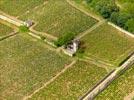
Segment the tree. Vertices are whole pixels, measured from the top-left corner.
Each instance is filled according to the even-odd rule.
[[[93,1],[91,0],[84,0],[88,3],[91,3]]]
[[[126,28],[125,25],[125,24],[131,17],[129,14],[120,12],[113,12],[111,15],[110,20],[114,23],[121,27]]]
[[[58,38],[58,39],[55,43],[55,45],[59,47],[63,45],[67,45],[68,43],[69,42],[74,39],[75,34],[71,33],[66,33],[66,34]]]
[[[129,19],[125,24],[125,27],[128,31],[133,33],[134,35],[134,18]]]
[[[113,12],[118,12],[119,10],[119,9],[115,3],[113,2],[115,1],[109,0],[107,1],[101,1],[97,3],[96,10],[105,18],[109,18]]]
[[[117,20],[117,25],[124,28],[126,22],[131,18],[129,14],[120,12]]]
[[[118,12],[114,12],[111,14],[110,21],[112,22],[116,24],[117,24],[117,22],[119,14]]]

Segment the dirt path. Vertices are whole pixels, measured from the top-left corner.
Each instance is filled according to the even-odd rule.
[[[73,66],[76,62],[76,61],[75,59],[72,63],[67,66],[64,66],[66,67],[62,70],[60,71],[62,72],[60,72],[54,77],[45,83],[44,84],[44,85],[36,90],[31,94],[23,98],[23,100],[26,100],[30,98],[35,94],[40,91],[40,90],[44,88],[51,83],[62,74],[69,68]]]
[[[1,11],[0,12],[0,19],[1,19],[8,22],[17,26],[19,26],[23,25],[24,22],[20,20],[19,20],[13,16],[11,16]]]
[[[134,90],[133,92],[128,95],[129,96],[124,97],[124,100],[132,100],[134,97]]]
[[[105,20],[103,20],[97,23],[89,29],[84,32],[80,33],[76,38],[77,39],[79,39],[83,37],[89,33],[94,30],[101,25],[107,21]]]
[[[1,23],[9,27],[10,27],[15,31],[19,31],[18,27],[12,24],[8,23],[8,22],[1,19],[0,18],[0,23]]]

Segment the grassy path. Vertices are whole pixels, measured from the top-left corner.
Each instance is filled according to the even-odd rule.
[[[106,69],[107,72],[110,72],[112,68],[113,70],[115,68],[115,66],[109,63],[99,60],[93,58],[87,57],[85,57],[85,61],[86,60],[93,63],[94,64],[101,67]]]
[[[94,30],[101,25],[107,21],[105,20],[103,20],[99,22],[93,26],[89,29],[84,32],[83,32],[76,37],[76,39],[79,39],[83,37],[89,33]]]

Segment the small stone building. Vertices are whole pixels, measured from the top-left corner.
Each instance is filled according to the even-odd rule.
[[[72,40],[70,43],[69,42],[65,48],[64,53],[72,57],[73,55],[74,57],[74,55],[77,51],[79,47],[80,41],[78,40]]]
[[[33,25],[33,21],[32,20],[28,20],[24,22],[24,25],[28,26],[26,27],[31,27]]]

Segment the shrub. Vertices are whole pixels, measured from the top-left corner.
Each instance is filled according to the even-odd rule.
[[[23,25],[19,27],[19,31],[22,33],[24,33],[29,32],[29,28],[27,26]]]

